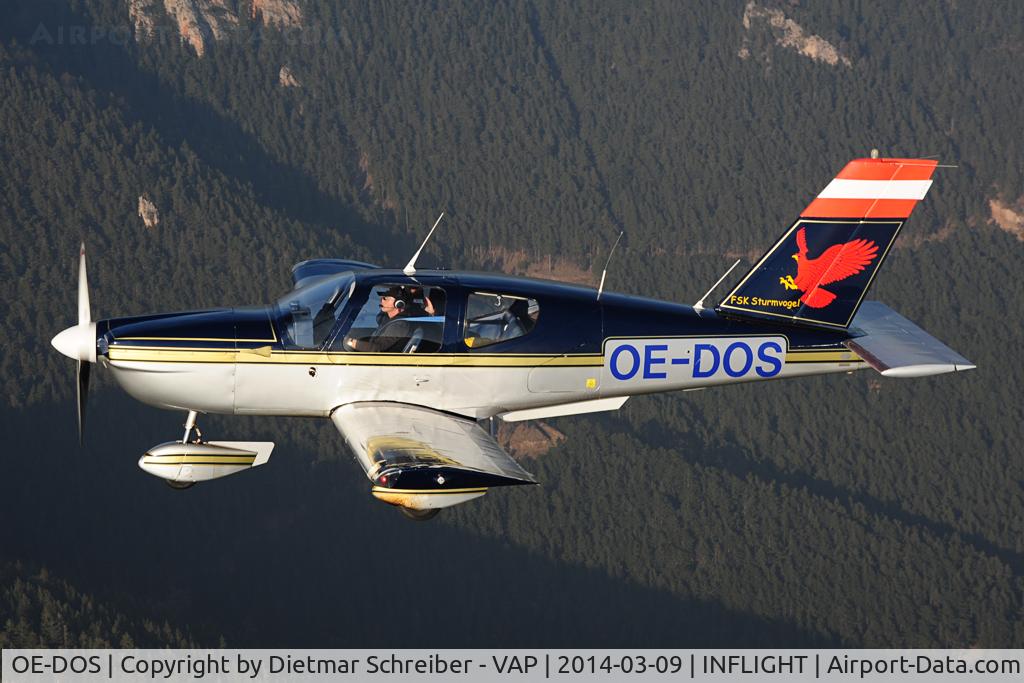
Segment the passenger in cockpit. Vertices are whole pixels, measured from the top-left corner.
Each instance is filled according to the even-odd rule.
[[[428,293],[424,293],[424,307],[427,314],[431,316],[444,316],[446,299],[444,291],[439,288],[434,288]]]

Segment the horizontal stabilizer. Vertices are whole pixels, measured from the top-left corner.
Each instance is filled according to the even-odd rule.
[[[904,378],[927,376],[974,369],[974,364],[881,302],[869,301],[861,306],[851,326],[851,331],[855,336],[843,343],[883,376]]]

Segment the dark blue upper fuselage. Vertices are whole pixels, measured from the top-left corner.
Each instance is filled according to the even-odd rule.
[[[319,335],[317,345],[296,346],[287,333],[284,321],[291,313],[280,305],[217,309],[110,319],[99,322],[98,332],[101,355],[109,345],[220,348],[259,348],[268,346],[275,350],[342,350],[336,342],[352,324],[356,313],[379,286],[442,287],[445,293],[443,353],[600,354],[605,339],[619,337],[727,336],[781,334],[789,338],[790,348],[840,348],[847,334],[788,325],[725,318],[709,308],[697,313],[691,306],[609,292],[603,293],[598,302],[596,289],[563,283],[490,273],[423,271],[410,278],[399,270],[370,269],[306,276],[291,297],[315,287],[344,299]],[[474,292],[509,295],[537,300],[539,311],[535,328],[523,336],[477,349],[467,346],[463,337],[467,297]]]

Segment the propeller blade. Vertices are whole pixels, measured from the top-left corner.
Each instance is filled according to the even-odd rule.
[[[85,415],[91,365],[88,361],[78,360],[77,405],[79,443],[83,446],[84,440],[84,435]]]
[[[63,354],[74,359],[86,360],[92,362],[96,362],[96,324],[91,321],[91,309],[89,297],[85,250],[85,246],[83,241],[80,251],[78,286],[78,324],[64,330],[55,336],[51,342],[54,347]]]
[[[80,250],[79,278],[78,287],[78,325],[86,325],[91,322],[91,316],[86,265],[85,246],[83,241]]]

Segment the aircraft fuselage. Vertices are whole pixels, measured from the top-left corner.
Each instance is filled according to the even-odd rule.
[[[295,304],[211,310],[104,320],[97,322],[99,357],[126,391],[139,400],[158,407],[211,413],[324,417],[341,404],[368,401],[388,401],[420,405],[477,419],[532,408],[657,392],[861,369],[865,362],[842,345],[845,333],[726,319],[710,310],[696,311],[689,306],[612,293],[597,294],[593,289],[530,279],[488,274],[429,271],[409,278],[400,271],[376,269],[316,276],[295,291],[318,287],[328,292],[334,282],[346,289],[344,299],[326,319],[314,320],[314,311],[296,312]],[[434,348],[386,352],[345,348],[343,338],[361,324],[382,286],[425,290],[444,300],[444,310],[411,319],[437,336]],[[533,328],[477,347],[468,330],[481,318],[472,297],[530,303]]]

